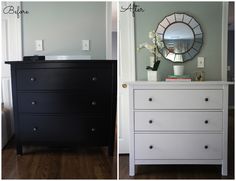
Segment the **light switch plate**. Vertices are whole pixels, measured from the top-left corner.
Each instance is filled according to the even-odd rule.
[[[38,51],[43,51],[43,40],[35,40],[35,50]]]
[[[82,50],[84,50],[88,51],[90,49],[89,40],[82,40]]]
[[[197,66],[197,68],[204,68],[204,57],[198,57]]]

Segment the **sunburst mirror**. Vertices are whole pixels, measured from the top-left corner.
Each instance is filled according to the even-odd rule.
[[[202,29],[200,25],[193,17],[188,15],[184,13],[173,13],[173,14],[166,16],[158,25],[156,29],[156,34],[158,34],[161,38],[164,44],[164,46],[162,47],[158,47],[160,52],[162,56],[169,60],[173,62],[184,62],[192,59],[199,53],[203,43],[203,34]]]

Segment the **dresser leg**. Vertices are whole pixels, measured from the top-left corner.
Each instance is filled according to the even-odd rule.
[[[129,176],[134,176],[135,174],[135,165],[133,164],[129,164]]]
[[[22,154],[22,145],[21,144],[17,144],[16,148],[17,154],[23,155]]]
[[[227,162],[224,162],[224,160],[221,168],[221,172],[222,176],[227,176],[228,174]]]

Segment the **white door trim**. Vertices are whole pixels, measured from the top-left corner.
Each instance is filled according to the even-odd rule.
[[[7,61],[21,61],[22,59],[22,18],[20,14],[18,19],[15,14],[3,14],[2,12],[2,21],[7,21],[7,35],[8,35],[7,39],[9,43],[7,48],[9,53],[7,59],[8,57]],[[18,6],[19,7],[21,11],[21,2],[2,2],[2,8],[6,6],[13,6],[16,10]]]
[[[227,81],[227,61],[228,39],[228,4],[230,3],[226,2],[222,2],[222,30],[221,41],[222,39],[221,46],[221,77],[222,81]]]
[[[107,60],[112,59],[112,2],[106,2],[106,58]]]
[[[136,67],[135,60],[135,36],[134,19],[133,14],[134,13],[130,12],[128,17],[128,21],[130,26],[128,28],[129,36],[130,54],[131,68],[130,66],[131,76],[131,80],[134,81],[136,80],[136,76],[135,67]],[[132,3],[133,5],[133,2]]]
[[[130,72],[131,72],[130,75],[131,76],[130,78],[131,80],[129,81],[135,81],[136,79],[136,75],[135,66],[136,68],[135,59],[135,36],[134,29],[135,31],[134,23],[134,19],[132,11],[126,10],[128,11],[122,13],[126,13],[126,16],[125,16],[128,26],[126,28],[127,37],[128,37],[126,44],[127,44],[126,47],[128,48],[129,52],[128,57],[126,57],[127,61],[130,61],[131,65],[129,68]],[[126,1],[128,2],[122,2],[123,6],[125,4],[127,8],[130,3],[133,7],[133,2],[132,2]],[[121,12],[118,10],[119,16]],[[119,45],[120,49],[118,50],[120,50],[122,45]],[[121,38],[119,37],[118,37],[119,40]],[[120,34],[118,35],[120,36]]]
[[[8,141],[10,139],[14,132],[13,110],[11,84],[10,65],[6,65],[4,61],[21,61],[22,59],[22,46],[21,15],[18,19],[16,14],[4,14],[3,12],[1,18],[2,30],[1,34],[2,38],[2,43],[1,41],[2,46],[1,67],[2,72],[1,73],[1,97],[2,103],[4,103],[4,111],[2,116],[3,120],[2,129],[4,134],[2,136],[2,149]],[[12,2],[8,1],[10,2],[1,2],[1,11],[4,7],[9,6],[13,6],[15,10],[16,10],[18,6],[20,10],[21,8],[21,3],[19,2]],[[10,114],[10,119],[6,119],[5,114]]]
[[[118,17],[119,27],[118,39],[119,43],[119,51],[118,82],[118,110],[119,108],[118,115],[118,131],[119,129],[118,135],[119,141],[118,145],[118,149],[120,154],[125,154],[129,153],[129,126],[128,95],[128,88],[124,88],[121,84],[127,84],[128,81],[135,81],[135,48],[134,25],[134,18],[131,11],[128,10],[124,12],[120,12],[121,6],[126,7],[133,4],[132,2],[120,2],[118,7],[119,7],[118,13],[119,13]]]

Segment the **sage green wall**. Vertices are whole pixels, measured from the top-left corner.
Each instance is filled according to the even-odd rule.
[[[23,54],[26,55],[90,55],[92,59],[106,59],[106,2],[23,2],[22,4],[23,10],[29,11],[29,14],[23,16]],[[44,51],[35,51],[35,47],[34,40],[44,40]],[[81,40],[86,40],[90,40],[90,51],[82,51],[82,45]]]
[[[143,42],[149,41],[148,32],[155,29],[157,25],[165,16],[170,14],[174,12],[183,12],[188,14],[194,17],[200,24],[202,28],[204,35],[204,42],[201,50],[199,54],[192,60],[188,61],[184,63],[185,69],[185,74],[191,74],[197,70],[197,56],[205,57],[205,68],[204,68],[206,80],[221,80],[221,44],[222,10],[222,2],[136,2],[136,4],[143,8],[145,12],[137,12],[135,19],[135,27],[136,47]],[[136,52],[136,76],[137,80],[147,80],[147,75],[145,67],[149,64],[149,58],[150,54],[146,50],[142,49],[140,52]],[[168,74],[173,74],[173,63],[167,60],[163,60],[160,64],[159,70],[163,81]]]

